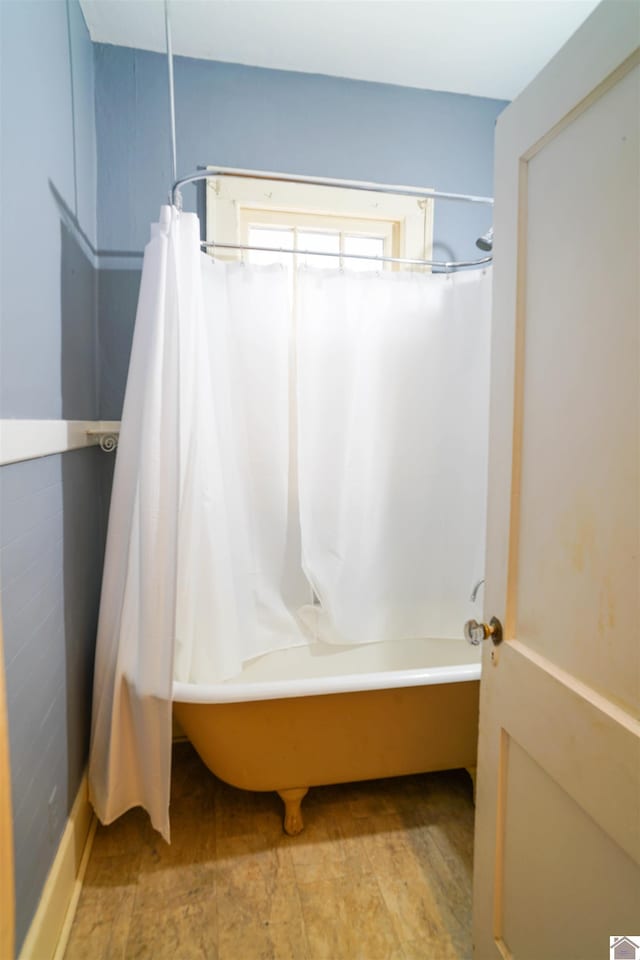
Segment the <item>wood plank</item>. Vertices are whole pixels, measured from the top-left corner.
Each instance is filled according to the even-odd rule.
[[[402,960],[425,955],[451,960],[470,960],[471,850],[473,831],[472,789],[467,774],[462,770],[316,788],[309,793],[305,832],[294,838],[283,835],[279,799],[273,794],[252,793],[227,786],[210,774],[188,743],[175,746],[172,779],[173,832],[170,848],[149,827],[141,811],[131,811],[109,827],[99,827],[66,956],[68,960],[101,960],[118,957],[216,958],[222,960],[259,956],[273,960]]]

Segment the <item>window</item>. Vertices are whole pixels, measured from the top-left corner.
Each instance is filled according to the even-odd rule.
[[[242,257],[254,263],[308,264],[317,267],[335,268],[339,265],[351,270],[379,270],[382,264],[374,260],[345,258],[323,254],[356,254],[364,258],[384,256],[430,259],[432,247],[433,201],[404,195],[391,195],[373,191],[290,183],[280,181],[231,176],[213,178],[207,182],[207,240],[300,251],[294,254],[259,251],[232,251],[221,248],[211,249],[217,258],[234,259]],[[384,269],[403,269],[399,264],[384,264]]]
[[[246,208],[241,215],[241,242],[253,246],[278,247],[301,252],[293,257],[296,264],[336,268],[339,264],[348,269],[370,270],[379,269],[380,265],[377,261],[351,259],[334,256],[338,254],[355,254],[361,256],[394,256],[393,223],[373,220],[358,220],[333,216],[321,216],[289,211],[268,212]],[[252,251],[248,253],[249,262],[268,263],[275,261],[273,253]],[[290,255],[280,254],[277,259],[290,264]]]

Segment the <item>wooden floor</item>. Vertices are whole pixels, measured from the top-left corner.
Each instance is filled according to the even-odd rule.
[[[210,774],[187,743],[175,746],[171,812],[172,845],[166,845],[139,810],[129,812],[112,826],[98,828],[81,896],[65,956],[67,960],[112,960],[116,958],[250,960],[463,960],[471,957],[470,924],[473,811],[470,780],[464,770],[312,789],[303,804],[306,830],[294,839],[282,834],[282,805],[277,795],[247,793],[225,785]]]

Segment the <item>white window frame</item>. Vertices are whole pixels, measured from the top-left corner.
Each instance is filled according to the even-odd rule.
[[[224,176],[207,179],[206,198],[206,237],[208,242],[216,241],[247,245],[249,225],[295,225],[299,229],[336,230],[353,234],[385,236],[385,256],[428,260],[432,258],[433,232],[433,199],[364,190],[245,177]],[[219,259],[237,259],[242,257],[242,251],[232,251],[221,248],[208,248]],[[403,265],[385,264],[387,268],[400,269]],[[428,266],[417,268],[429,271]]]

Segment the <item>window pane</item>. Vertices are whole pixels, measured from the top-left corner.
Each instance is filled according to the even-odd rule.
[[[352,235],[345,235],[344,240],[344,252],[350,254],[355,254],[363,256],[384,256],[384,239],[381,237],[371,237]],[[345,269],[356,270],[376,270],[381,268],[382,264],[374,261],[351,259],[345,259],[344,264]]]
[[[261,246],[274,248],[293,249],[293,230],[288,228],[256,227],[250,225],[248,233],[248,242],[250,246]],[[249,262],[257,264],[266,264],[281,263],[288,267],[292,267],[292,257],[287,253],[260,251],[248,251]]]
[[[301,250],[340,253],[340,236],[338,232],[318,231],[306,231],[299,230],[297,236],[297,249]],[[337,268],[340,262],[336,257],[323,257],[319,255],[312,256],[299,256],[298,263],[314,267]]]

